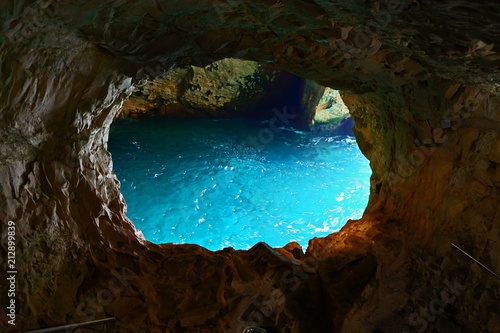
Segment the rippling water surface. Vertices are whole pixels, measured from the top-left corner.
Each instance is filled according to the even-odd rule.
[[[276,248],[295,240],[304,247],[312,237],[322,237],[340,229],[348,220],[360,218],[367,204],[371,171],[367,160],[361,153],[353,137],[283,130],[270,137],[269,123],[238,120],[172,120],[149,118],[147,119],[119,119],[112,125],[108,147],[113,156],[114,170],[121,183],[121,189],[128,206],[127,215],[150,241],[157,243],[195,243],[214,251],[227,247],[246,250],[261,240]],[[256,138],[257,145],[250,143],[249,137]],[[258,140],[259,131],[266,145]]]

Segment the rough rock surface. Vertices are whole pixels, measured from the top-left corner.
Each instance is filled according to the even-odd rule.
[[[156,114],[166,117],[185,118],[211,117],[218,118],[271,118],[275,116],[273,109],[280,109],[287,104],[294,103],[297,96],[303,96],[298,113],[307,114],[302,121],[308,121],[314,109],[313,105],[321,95],[322,88],[312,81],[305,80],[269,65],[260,66],[257,62],[234,59],[222,59],[202,68],[195,66],[173,69],[165,77],[155,80],[146,81],[143,85],[135,89],[130,98],[124,102],[120,117],[135,117],[143,115]]]
[[[339,91],[330,88],[326,88],[324,93],[319,102],[316,108],[314,117],[311,126],[311,130],[316,131],[343,131],[345,126],[351,123],[349,120],[351,117],[349,110],[341,98]],[[351,134],[353,130],[349,130],[349,134]]]
[[[0,261],[4,273],[7,262],[6,224],[10,219],[16,223],[17,313],[15,328],[8,325],[4,316],[1,331],[15,331],[62,324],[70,313],[75,321],[116,315],[115,332],[239,332],[238,328],[253,321],[272,332],[496,332],[500,330],[499,281],[449,245],[452,241],[499,273],[500,269],[500,128],[499,13],[497,4],[489,1],[363,1],[242,0],[226,2],[213,1],[51,0],[47,1],[5,1],[0,4],[0,72],[0,219],[2,226]],[[249,251],[225,251],[213,253],[196,246],[154,245],[142,239],[126,216],[126,209],[106,146],[108,129],[123,103],[142,79],[162,76],[170,67],[203,66],[228,56],[270,63],[307,79],[344,91],[343,98],[354,117],[356,137],[373,170],[370,200],[363,219],[349,222],[339,233],[311,241],[305,256],[294,244],[274,251],[261,243]],[[4,312],[8,285],[0,284],[0,299]]]

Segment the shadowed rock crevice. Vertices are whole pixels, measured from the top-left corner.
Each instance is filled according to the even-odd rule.
[[[261,319],[247,315],[281,293],[285,297],[259,322],[282,332],[326,331],[351,332],[397,332],[423,329],[436,332],[497,332],[500,325],[497,280],[449,246],[453,241],[497,272],[500,268],[500,210],[500,169],[498,37],[500,16],[495,4],[484,1],[315,1],[168,1],[146,2],[120,1],[55,1],[51,3],[6,1],[0,5],[0,71],[0,219],[2,226],[0,261],[5,268],[8,249],[5,232],[9,220],[16,222],[16,327],[9,326],[4,316],[1,330],[16,331],[63,324],[70,313],[76,321],[117,316],[116,332],[240,332],[243,326]],[[106,145],[109,127],[124,102],[144,79],[156,79],[184,66],[203,66],[230,57],[269,63],[300,77],[344,92],[342,97],[355,121],[355,135],[373,170],[370,200],[363,219],[349,222],[339,233],[311,241],[305,256],[317,262],[315,271],[284,249],[270,249],[261,243],[249,251],[226,250],[213,253],[196,246],[154,245],[144,240],[126,216],[126,208]],[[450,282],[455,285],[455,296],[434,319],[421,314],[419,308],[428,309]],[[299,288],[290,292],[292,277],[299,279]],[[0,293],[2,302],[9,286],[2,283]]]

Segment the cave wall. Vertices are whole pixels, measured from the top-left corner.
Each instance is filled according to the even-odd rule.
[[[276,113],[285,111],[291,115],[286,121],[282,121],[282,125],[295,127],[301,129],[308,129],[315,114],[316,107],[326,88],[311,80],[303,79],[285,71],[280,70],[269,64],[261,65],[256,62],[230,58],[226,58],[202,68],[195,66],[172,69],[166,76],[153,80],[145,80],[135,89],[130,97],[123,103],[119,117],[140,117],[154,114],[166,118],[241,118],[259,120],[268,120],[276,117]]]
[[[120,117],[135,117],[156,114],[163,117],[180,118],[202,118],[206,117],[221,118],[242,118],[269,119],[274,116],[272,108],[280,108],[287,103],[287,97],[301,94],[301,86],[305,85],[304,80],[284,71],[276,69],[269,65],[262,66],[255,62],[229,58],[217,61],[203,68],[192,66],[185,68],[177,68],[169,72],[167,76],[155,80],[147,81],[141,86],[136,88],[129,99],[124,102]]]
[[[403,331],[468,332],[498,332],[500,318],[498,281],[448,245],[451,240],[499,272],[499,178],[500,170],[498,38],[500,16],[495,4],[485,1],[314,1],[98,1],[48,1],[7,1],[0,4],[0,16],[3,27],[0,37],[0,213],[2,236],[0,263],[6,268],[7,249],[6,228],[9,219],[16,222],[17,314],[15,328],[2,317],[2,330],[13,331],[63,324],[69,314],[77,321],[116,315],[115,331],[236,332],[253,321],[271,332],[399,332]],[[248,251],[225,251],[212,253],[196,246],[154,245],[144,240],[126,217],[126,208],[106,145],[108,129],[124,101],[141,80],[163,76],[170,68],[189,65],[204,66],[225,56],[270,63],[305,78],[344,91],[343,97],[356,122],[355,135],[373,170],[370,200],[362,220],[349,222],[340,232],[321,239],[312,239],[305,256],[292,245],[284,249],[271,249],[262,243]],[[1,284],[0,291],[4,313],[8,286]]]
[[[347,319],[346,331],[357,331],[379,314],[384,320],[376,319],[376,327],[385,331],[394,331],[399,327],[409,326],[416,331],[467,331],[472,316],[477,317],[482,330],[496,332],[499,323],[497,298],[498,280],[449,245],[453,242],[498,271],[498,244],[500,213],[493,200],[499,195],[498,162],[499,129],[498,98],[462,85],[452,85],[446,80],[438,80],[417,88],[405,89],[394,92],[384,91],[385,99],[369,94],[361,96],[344,95],[344,99],[351,110],[356,123],[354,130],[362,148],[371,162],[373,173],[371,180],[372,191],[365,218],[387,219],[384,238],[396,234],[395,239],[381,241],[377,246],[393,248],[393,255],[384,258],[379,264],[385,272],[376,285],[382,284],[387,302],[371,301],[356,306]],[[398,110],[385,121],[378,121],[379,126],[363,126],[364,122],[372,121],[379,109]],[[391,138],[382,141],[378,131],[391,134]],[[443,302],[446,316],[435,316]],[[432,95],[441,90],[442,96],[436,96],[429,102],[424,96]],[[458,289],[456,295],[447,294],[452,288],[450,284]],[[394,286],[396,280],[407,281],[402,285]],[[385,253],[386,249],[380,248],[376,252]],[[467,310],[465,304],[475,304]],[[401,309],[402,302],[407,304]],[[411,113],[411,123],[408,118]]]

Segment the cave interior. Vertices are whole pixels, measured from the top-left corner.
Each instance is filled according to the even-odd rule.
[[[495,3],[486,1],[370,0],[335,1],[321,0],[200,0],[194,1],[79,0],[9,1],[0,3],[0,16],[3,26],[0,39],[0,202],[2,276],[13,279],[0,285],[0,330],[18,332],[115,316],[112,332],[240,332],[252,325],[270,332],[500,332],[499,280],[490,272],[500,272],[500,69],[500,11]],[[137,87],[187,66],[204,67],[223,58],[236,58],[269,65],[320,85],[340,90],[355,124],[354,135],[372,170],[369,202],[362,219],[349,221],[340,232],[311,240],[305,254],[292,243],[278,249],[261,242],[247,251],[228,249],[212,252],[195,245],[154,244],[143,239],[126,215],[126,207],[107,147],[109,128]]]

